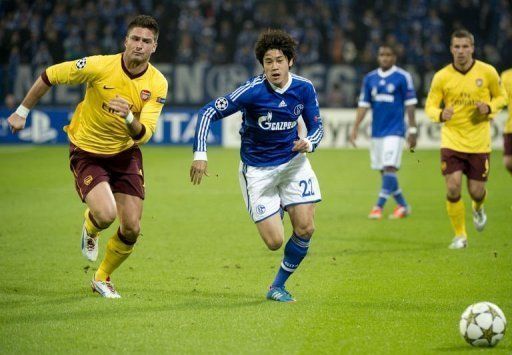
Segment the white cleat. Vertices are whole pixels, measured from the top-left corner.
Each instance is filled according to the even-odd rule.
[[[90,261],[96,261],[98,256],[98,246],[99,242],[98,235],[92,236],[88,234],[84,223],[82,230],[81,242],[82,254]]]
[[[452,241],[452,243],[447,247],[450,249],[463,249],[467,247],[467,238],[465,237],[457,237],[456,235]]]
[[[485,227],[487,221],[487,217],[484,210],[484,207],[482,207],[478,210],[473,210],[473,220],[475,228],[478,232],[482,232]]]
[[[96,281],[94,277],[91,283],[91,285],[93,292],[98,292],[102,297],[115,299],[116,298],[121,298],[120,294],[116,291],[114,286],[112,282],[111,282],[109,277],[106,281]]]

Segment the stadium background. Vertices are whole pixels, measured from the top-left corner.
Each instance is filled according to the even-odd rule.
[[[476,35],[476,57],[494,65],[500,72],[512,64],[512,48],[511,1],[503,0],[480,1],[476,0],[401,0],[381,1],[329,0],[310,1],[306,0],[281,1],[235,0],[163,0],[112,0],[22,1],[0,0],[0,88],[0,143],[66,143],[66,138],[60,131],[82,94],[83,87],[58,86],[42,99],[37,111],[40,122],[28,122],[27,129],[19,138],[9,134],[6,118],[21,100],[35,78],[49,65],[90,55],[118,53],[123,50],[123,37],[129,19],[139,13],[149,13],[156,17],[161,27],[158,49],[151,60],[164,74],[170,83],[167,103],[161,126],[164,131],[150,143],[187,145],[191,143],[190,130],[195,124],[194,110],[210,100],[231,90],[261,70],[254,58],[253,45],[259,31],[268,27],[280,27],[290,32],[299,43],[295,72],[312,80],[317,90],[321,108],[356,108],[360,84],[364,74],[376,67],[376,52],[381,41],[394,44],[398,52],[398,64],[411,72],[422,108],[433,73],[450,61],[449,36],[454,29],[464,27]],[[348,126],[355,115],[349,111],[333,111],[326,120],[327,136],[331,136],[329,147],[347,147]],[[438,129],[432,127],[419,110],[419,123],[426,128],[420,132],[420,147],[435,147],[438,140]],[[237,145],[224,139],[223,128],[216,127],[209,144]],[[493,128],[494,147],[501,146],[502,115]],[[342,124],[345,135],[334,130]],[[367,134],[363,136],[362,146],[368,145]]]

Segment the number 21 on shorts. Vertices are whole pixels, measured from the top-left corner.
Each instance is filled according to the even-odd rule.
[[[315,195],[315,193],[313,189],[313,185],[311,177],[310,179],[306,180],[302,180],[299,182],[299,186],[303,189],[302,193],[302,197],[307,197]]]

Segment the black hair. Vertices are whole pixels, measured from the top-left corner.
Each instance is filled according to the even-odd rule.
[[[268,50],[275,49],[282,51],[284,55],[289,61],[295,58],[297,42],[287,33],[281,30],[273,29],[268,29],[261,33],[255,45],[255,54],[258,61],[263,65],[263,58],[265,54]]]

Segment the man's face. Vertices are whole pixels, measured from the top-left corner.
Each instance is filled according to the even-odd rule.
[[[133,62],[137,63],[141,63],[148,62],[151,54],[155,52],[157,46],[157,42],[155,40],[153,32],[150,29],[138,27],[133,27],[127,35],[125,39],[125,55],[127,60]]]
[[[392,67],[395,63],[396,61],[396,57],[391,48],[387,47],[380,47],[378,53],[378,63],[380,68],[385,71]]]
[[[293,65],[293,59],[288,60],[281,50],[273,49],[269,49],[265,54],[263,58],[263,64],[264,72],[269,82],[278,87],[281,88],[288,82],[289,76],[289,67]]]
[[[472,56],[474,52],[474,46],[469,38],[461,38],[453,37],[450,48],[453,58],[455,64],[462,66],[464,66],[472,61]]]

